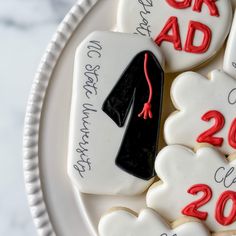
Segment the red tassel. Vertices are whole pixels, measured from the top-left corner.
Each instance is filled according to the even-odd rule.
[[[148,118],[152,119],[150,118],[154,117],[152,116],[151,105],[150,103],[145,103],[142,111],[138,116],[140,117],[144,116],[142,117],[146,120]]]
[[[149,97],[148,101],[144,104],[142,112],[138,115],[138,117],[142,117],[142,115],[145,120],[148,118],[152,119],[151,118],[153,117],[151,109],[151,102],[153,93],[152,88],[152,86],[148,75],[147,66],[148,59],[148,55],[146,52],[144,62],[144,71],[145,75],[149,88]]]

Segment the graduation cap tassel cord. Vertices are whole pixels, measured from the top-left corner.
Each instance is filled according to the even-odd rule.
[[[148,73],[147,65],[148,61],[148,53],[145,53],[144,66],[144,71],[145,75],[149,88],[149,97],[148,101],[144,104],[143,109],[141,113],[139,113],[138,117],[142,117],[142,115],[145,120],[148,118],[152,119],[151,118],[153,117],[151,109],[151,104],[153,93],[152,85],[150,81],[150,79]]]

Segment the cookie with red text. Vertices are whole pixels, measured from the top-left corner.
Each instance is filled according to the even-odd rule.
[[[133,195],[142,193],[150,186],[155,175],[154,166],[157,150],[161,112],[164,75],[162,67],[163,63],[163,58],[159,49],[152,39],[131,34],[98,31],[90,34],[79,46],[76,51],[73,87],[70,126],[68,160],[68,173],[73,183],[81,192],[93,194],[126,195]]]
[[[183,146],[175,145],[164,148],[158,155],[155,165],[157,174],[162,181],[152,185],[147,194],[147,205],[157,211],[168,220],[172,221],[182,216],[187,216],[194,217],[203,221],[209,228],[213,232],[220,232],[231,231],[236,233],[236,160],[232,157],[228,160],[216,149],[212,147],[202,147],[195,152]]]
[[[223,67],[223,70],[233,77],[234,78],[236,78],[236,56],[234,52],[236,51],[236,11],[235,11],[232,25],[228,39],[227,45],[225,51]]]
[[[219,70],[215,70],[210,73],[209,79],[195,72],[187,72],[180,75],[176,78],[172,85],[171,94],[172,99],[175,106],[178,111],[174,112],[165,122],[164,133],[165,139],[168,145],[175,144],[185,145],[192,148],[198,143],[208,143],[220,149],[225,154],[230,154],[236,151],[236,80]]]
[[[232,10],[231,1],[227,0],[222,0],[218,1],[212,0],[154,0],[125,0],[120,0],[119,3],[117,21],[117,30],[123,32],[127,32],[139,34],[145,36],[152,37],[161,49],[166,59],[168,72],[173,72],[186,70],[198,66],[213,56],[221,47],[229,31],[232,19]]]
[[[172,226],[157,213],[150,209],[145,209],[141,211],[139,215],[132,211],[128,209],[122,208],[112,210],[102,217],[99,224],[99,235],[102,236],[150,236],[193,236],[197,235],[202,236],[210,236],[208,229],[202,224],[198,221],[188,218],[183,218],[180,220],[173,223]]]

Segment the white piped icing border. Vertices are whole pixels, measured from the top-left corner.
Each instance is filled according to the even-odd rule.
[[[56,235],[50,220],[44,200],[43,193],[41,186],[39,163],[38,146],[41,114],[45,96],[52,73],[59,58],[70,37],[71,37],[74,31],[86,15],[99,0],[80,0],[75,4],[59,26],[56,32],[47,48],[45,53],[41,61],[33,83],[27,105],[23,138],[23,153],[24,171],[26,190],[30,207],[34,222],[40,236],[54,236]]]

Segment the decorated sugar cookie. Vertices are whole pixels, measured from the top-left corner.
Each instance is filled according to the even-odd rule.
[[[68,161],[68,172],[74,184],[81,192],[95,194],[119,194],[130,195],[142,193],[152,182],[155,175],[154,164],[157,151],[162,100],[163,78],[163,72],[162,68],[163,60],[160,51],[154,42],[149,38],[131,34],[108,32],[94,32],[87,37],[78,48],[76,53],[70,126]]]
[[[127,209],[117,209],[103,216],[99,224],[99,236],[145,236],[177,236],[210,236],[209,231],[199,222],[195,221],[191,221],[188,219],[182,219],[178,222],[177,226],[173,228],[158,214],[152,210],[148,209],[142,210],[139,216]]]
[[[227,44],[227,46],[225,50],[225,54],[223,66],[224,71],[226,72],[234,78],[236,78],[236,53],[235,55],[236,47],[236,13],[235,11],[233,23],[231,29],[229,37]]]
[[[180,75],[173,83],[171,91],[172,100],[177,110],[178,110],[169,117],[166,122],[164,131],[167,144],[180,144],[192,147],[199,143],[208,143],[220,149],[225,154],[230,154],[236,151],[236,79],[232,78],[222,71],[216,70],[211,72],[209,79],[204,77],[197,73],[191,72],[187,72]]]
[[[229,31],[232,17],[232,10],[231,1],[227,0],[220,0],[218,1],[212,0],[141,0],[120,0],[117,17],[117,30],[123,32],[128,32],[150,37],[154,39],[158,46],[160,46],[166,59],[168,72],[175,72],[190,69],[204,62],[216,53],[221,47]]]
[[[236,234],[236,160],[227,159],[218,150],[211,147],[205,147],[200,149],[195,153],[191,150],[183,146],[173,145],[175,146],[168,146],[161,151],[158,156],[155,163],[156,171],[162,182],[154,184],[149,190],[147,194],[147,206],[156,210],[168,220],[172,221],[182,216],[187,216],[194,217],[203,221],[213,232],[226,231],[232,231]]]

